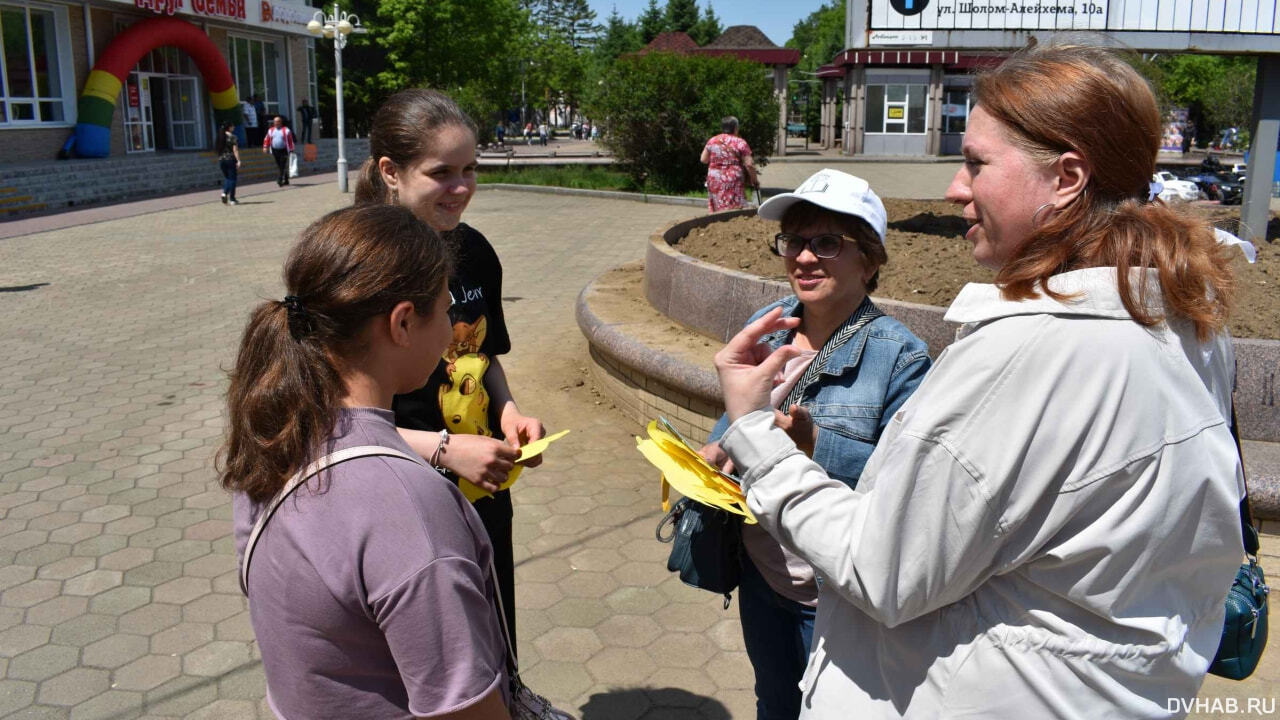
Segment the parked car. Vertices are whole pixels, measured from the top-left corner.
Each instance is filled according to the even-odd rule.
[[[1223,173],[1202,172],[1195,175],[1188,176],[1186,179],[1195,183],[1205,194],[1210,200],[1218,200],[1225,205],[1238,204],[1242,201],[1243,185],[1233,177]]]
[[[1185,202],[1197,200],[1201,194],[1197,184],[1178,178],[1170,171],[1157,171],[1151,179],[1164,185],[1159,197],[1166,203],[1181,201]]]
[[[1229,173],[1220,175],[1222,181],[1219,186],[1220,190],[1220,202],[1224,205],[1237,205],[1242,204],[1245,176],[1234,173]]]

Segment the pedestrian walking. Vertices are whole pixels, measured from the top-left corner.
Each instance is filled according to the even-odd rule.
[[[215,149],[219,158],[219,167],[224,177],[221,199],[223,204],[237,205],[236,194],[238,171],[240,160],[238,149],[238,139],[234,131],[235,127],[233,123],[226,122],[222,125],[220,134],[215,143]]]
[[[265,117],[260,118],[251,97],[241,102],[241,105],[244,123],[246,142],[249,147],[261,142],[261,137],[258,132],[259,122],[267,122]]]
[[[303,144],[310,144],[312,140],[313,123],[317,116],[316,109],[310,104],[308,99],[304,98],[297,110],[300,127],[298,134]]]
[[[505,137],[506,129],[504,123],[499,122],[495,129],[496,136],[499,147],[505,147]]]
[[[728,116],[722,119],[722,132],[708,140],[700,156],[700,161],[708,166],[706,185],[708,192],[708,206],[710,212],[738,209],[746,206],[745,187],[759,188],[759,183],[751,149],[746,141],[738,136],[739,122],[736,117]]]
[[[549,133],[548,125],[544,122],[541,122],[538,127],[538,132],[540,143],[544,147],[548,145]]]
[[[258,133],[257,142],[261,142],[270,124],[270,120],[266,106],[260,94],[255,94],[252,98],[252,100],[258,120]]]
[[[272,127],[268,129],[262,144],[264,153],[269,153],[273,156],[279,170],[277,181],[278,186],[289,185],[289,174],[290,154],[294,152],[295,146],[293,133],[286,125],[283,117],[278,115],[274,118]]]

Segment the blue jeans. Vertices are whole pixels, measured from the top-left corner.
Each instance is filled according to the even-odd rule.
[[[811,648],[816,608],[806,606],[777,594],[766,582],[745,552],[742,557],[743,570],[739,588],[739,609],[746,649],[755,673],[755,691],[757,698],[757,720],[796,720],[800,714],[801,694],[798,685],[803,675]]]
[[[227,195],[229,199],[235,199],[235,193],[237,181],[237,170],[235,158],[227,158],[220,160],[220,167],[221,171],[224,176],[223,190],[223,194]]]

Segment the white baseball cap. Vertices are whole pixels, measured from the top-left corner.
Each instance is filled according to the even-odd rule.
[[[788,208],[800,201],[807,201],[830,211],[854,216],[866,221],[876,233],[882,245],[885,241],[887,225],[887,214],[882,202],[864,179],[833,169],[823,169],[810,177],[793,192],[776,195],[763,202],[758,210],[758,217],[770,220],[780,220]]]

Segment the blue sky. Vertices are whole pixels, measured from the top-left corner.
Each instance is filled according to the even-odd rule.
[[[756,25],[777,45],[782,46],[790,39],[794,25],[825,4],[822,0],[793,0],[787,3],[776,0],[712,0],[711,4],[723,27],[735,25]],[[596,13],[599,22],[604,23],[615,6],[622,17],[632,22],[648,7],[648,0],[589,0],[589,5]],[[698,0],[700,10],[705,9],[708,0]],[[665,8],[666,0],[658,0],[659,8]]]

